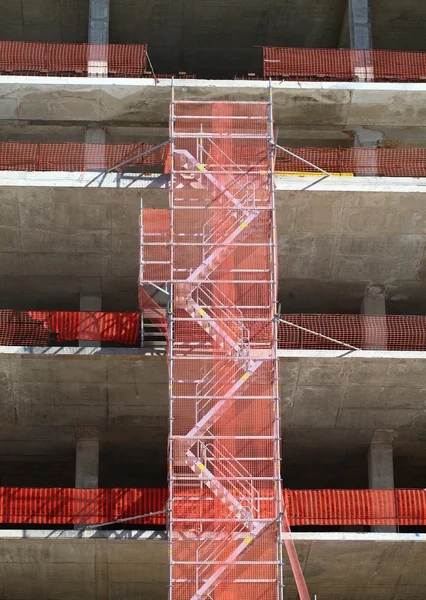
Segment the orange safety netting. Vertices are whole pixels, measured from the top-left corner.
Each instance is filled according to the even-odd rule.
[[[288,148],[290,151],[331,174],[351,174],[357,176],[413,177],[426,177],[426,149],[422,148],[363,148],[355,147],[343,149],[335,148],[302,147],[300,148]],[[311,166],[292,156],[280,149],[277,149],[275,168],[276,173],[308,173],[322,175]]]
[[[133,489],[85,489],[63,488],[13,488],[1,487],[0,492],[0,523],[6,524],[21,523],[31,524],[68,525],[76,523],[87,524],[95,524],[107,522],[164,510],[166,505],[167,497],[167,489],[157,488]],[[165,514],[160,514],[132,521],[136,525],[165,525]]]
[[[280,316],[285,322],[278,323],[278,347],[282,350],[296,349],[319,350],[342,350],[341,342],[364,350],[419,351],[426,351],[426,317],[418,315],[403,316],[399,315],[377,316],[373,315],[362,315],[284,314]],[[58,311],[26,311],[0,310],[0,345],[12,345],[45,346],[54,341],[93,340],[137,344],[141,322],[139,313],[121,313]],[[167,337],[167,320],[165,309],[160,307],[143,288],[139,288],[139,301],[144,319],[148,319],[162,333]],[[195,343],[193,325],[186,320],[178,325],[181,340]],[[197,331],[198,342],[207,346],[210,341],[206,331]],[[156,281],[152,264],[151,281]],[[161,219],[157,219],[157,223],[161,223]]]
[[[169,492],[166,488],[118,489],[31,488],[12,488],[2,487],[0,491],[0,523],[55,524],[70,524],[77,523],[92,524],[112,521],[165,510]],[[426,526],[426,491],[421,489],[371,490],[295,490],[283,489],[283,495],[290,526],[368,526],[375,525]],[[165,513],[129,521],[136,526],[165,525],[167,520]],[[225,511],[221,502],[216,501],[207,514],[214,514],[215,510]],[[206,498],[208,493],[193,489],[187,491],[187,496],[195,496],[203,492]],[[269,514],[268,501],[262,503],[262,514]],[[194,504],[188,500],[186,509],[190,510]]]
[[[426,52],[405,52],[382,50],[322,49],[310,48],[289,48],[263,47],[264,77],[284,79],[351,81],[356,80],[366,80],[380,82],[393,81],[416,82],[426,82]]]
[[[170,135],[174,140],[171,147],[170,227],[172,232],[170,251],[172,295],[171,300],[169,346],[170,402],[170,453],[169,457],[171,597],[183,600],[246,600],[250,599],[277,600],[281,591],[280,544],[280,514],[282,510],[279,464],[280,458],[278,380],[274,315],[276,296],[276,244],[272,176],[273,158],[270,144],[273,134],[270,103],[177,101],[172,103]]]
[[[339,315],[305,314],[301,315],[293,314],[287,314],[280,317],[288,323],[281,322],[279,327],[278,342],[280,349],[320,349],[337,350],[342,349],[342,345],[315,334],[319,334],[350,345],[360,349],[372,350],[415,351],[426,350],[426,317],[414,315],[406,316],[392,315],[384,316],[349,314]]]
[[[1,41],[0,46],[0,75],[87,76],[91,68],[95,71],[103,68],[104,63],[107,63],[107,77],[142,77],[147,75],[147,44],[110,44],[106,45],[98,44],[53,43],[33,42]]]
[[[126,168],[139,165],[142,167],[164,165],[167,153],[166,145],[141,156],[137,156],[152,149],[156,145],[147,143],[133,144],[97,144],[75,143],[36,143],[0,142],[0,170],[35,171],[71,171],[100,170],[111,169],[125,161],[134,157],[138,157],[125,165]]]
[[[114,169],[120,163],[154,148],[154,144],[143,143],[135,144],[41,143],[0,142],[0,170],[23,171],[77,171]],[[349,148],[287,147],[290,151],[320,168],[333,174],[351,174],[356,176],[419,177],[426,177],[426,148]],[[165,145],[143,156],[139,156],[130,162],[116,170],[137,166],[141,168],[158,167],[170,173],[170,155],[169,146]],[[275,164],[275,173],[316,173],[314,168],[277,148]]]
[[[55,342],[82,340],[91,341],[114,342],[131,345],[135,345],[139,335],[141,322],[140,313],[97,312],[49,311],[26,311],[0,310],[0,345],[7,346],[47,346]]]

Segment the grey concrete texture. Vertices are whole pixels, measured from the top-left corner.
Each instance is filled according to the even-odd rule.
[[[76,428],[96,428],[99,432],[100,447],[105,456],[117,459],[122,451],[128,457],[136,457],[146,471],[139,470],[139,487],[149,474],[158,485],[165,484],[166,447],[168,422],[167,367],[165,357],[67,356],[20,355],[0,355],[0,461],[40,462],[71,458],[75,455]],[[376,429],[394,429],[398,435],[394,443],[395,456],[402,468],[405,464],[423,465],[426,434],[424,360],[408,359],[355,359],[289,358],[280,360],[283,441],[285,460],[292,465],[309,467],[320,459],[324,464],[333,465],[334,471],[323,475],[324,484],[352,487],[340,470],[354,460],[354,465],[362,470],[358,483],[359,487],[367,486],[367,451]],[[308,488],[313,474],[302,467],[303,478],[298,483]]]
[[[42,0],[35,2],[31,0],[10,1],[6,0],[0,0],[0,11],[2,18],[0,29],[0,39],[7,41],[31,41],[80,43],[87,42],[88,36],[89,0],[74,0],[70,2],[66,0]]]
[[[426,289],[426,206],[423,194],[411,193],[278,191],[276,195],[279,249],[280,298],[283,312],[359,312],[366,287],[371,283],[383,286],[386,295],[387,313],[423,314]],[[138,220],[141,194],[144,207],[166,208],[168,203],[167,190],[157,189],[134,190],[9,187],[0,189],[0,308],[79,310],[80,292],[91,294],[100,287],[103,310],[137,310],[138,249],[139,243]]]
[[[2,77],[0,84],[0,113],[2,122],[30,121],[37,123],[47,122],[51,124],[101,122],[108,125],[167,126],[169,113],[170,91],[170,80],[160,80],[157,84],[151,79],[136,81],[94,79],[90,82],[76,78],[58,82],[57,78],[49,80],[45,78],[28,77],[24,78]],[[279,127],[306,127],[307,121],[312,128],[328,126],[349,130],[355,127],[370,127],[374,129],[389,127],[426,127],[426,111],[424,99],[426,88],[423,84],[370,84],[323,82],[273,82],[275,124]],[[191,100],[225,100],[258,101],[267,99],[267,82],[255,81],[219,81],[175,80],[176,98]]]
[[[167,542],[161,540],[120,539],[117,531],[117,539],[14,539],[0,540],[0,571],[1,575],[0,600],[72,600],[166,600],[169,576],[167,561]],[[310,593],[329,600],[418,600],[426,595],[426,579],[424,573],[424,562],[426,558],[426,543],[422,541],[398,541],[377,537],[376,541],[365,540],[361,534],[358,539],[332,541],[319,539],[300,539],[295,533],[296,547]],[[298,596],[290,568],[286,562],[284,574],[286,600],[297,600]]]
[[[223,3],[187,0],[160,2],[156,0],[110,0],[110,43],[147,43],[157,72],[167,73],[190,72],[203,77],[232,77],[236,74],[261,73],[261,50],[255,46],[269,45],[307,47],[335,47],[347,41],[340,34],[344,23],[345,0],[300,0],[296,2],[273,0],[250,1],[234,0]],[[0,7],[3,18],[0,27],[0,39],[31,41],[88,42],[89,0],[60,1],[50,0],[11,2],[1,0]],[[394,0],[371,0],[373,47],[398,50],[425,50],[424,32],[425,6],[417,0],[408,0],[402,4]]]
[[[136,190],[128,190],[118,196],[114,190],[64,190],[59,195],[50,190],[33,188],[23,195],[17,190],[0,190],[0,268],[1,294],[0,307],[5,308],[29,308],[28,297],[34,307],[79,310],[80,293],[91,293],[95,289],[101,288],[103,310],[137,310],[138,210],[141,194]],[[165,206],[167,201],[162,191],[152,190],[151,199],[146,199],[146,205]]]

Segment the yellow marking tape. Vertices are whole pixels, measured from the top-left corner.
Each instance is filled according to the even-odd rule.
[[[244,222],[243,223],[242,222],[240,226],[243,230],[247,225],[247,224],[248,223]]]
[[[205,470],[205,466],[204,465],[200,463],[199,465],[198,463],[198,467],[201,471]]]
[[[204,165],[200,164],[199,165],[198,163],[197,168],[201,171],[205,170],[205,169]]]
[[[202,317],[203,316],[206,314],[204,310],[203,309],[199,309],[199,313]]]
[[[277,171],[276,170],[275,175],[280,176],[299,176],[304,177],[308,176],[310,177],[315,176],[319,176],[324,175],[324,174],[318,171],[314,172],[308,172],[286,171]],[[330,173],[330,175],[340,177],[354,177],[353,173],[348,172],[346,173]]]
[[[247,536],[244,540],[244,541],[247,545],[251,542],[253,538],[249,536]]]
[[[249,378],[249,374],[247,373],[246,373],[241,377],[243,381],[245,381]]]

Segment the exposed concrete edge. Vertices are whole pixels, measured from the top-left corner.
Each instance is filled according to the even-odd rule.
[[[0,539],[60,539],[64,540],[87,539],[108,539],[155,540],[167,540],[167,534],[165,530],[154,531],[150,530],[92,530],[88,529],[76,530],[50,529],[44,530],[17,529],[13,530],[0,530]],[[300,541],[361,542],[421,542],[426,543],[426,534],[408,533],[383,533],[317,532],[301,533],[292,533],[292,537],[296,543]]]
[[[139,189],[168,189],[168,177],[164,175],[151,174],[144,174],[142,178],[138,173],[112,173],[105,175],[100,171],[78,172],[58,171],[38,172],[16,171],[0,171],[0,187],[70,187],[111,188],[124,189],[128,188]],[[333,176],[325,180],[314,176],[283,176],[277,175],[275,179],[276,191],[292,191],[296,190],[350,192],[386,192],[393,193],[404,192],[426,193],[426,178],[400,177],[345,177]]]
[[[121,87],[133,87],[137,85],[143,88],[155,87],[164,88],[171,88],[172,79],[164,78],[157,80],[153,78],[105,78],[71,77],[15,76],[5,75],[0,77],[0,84],[12,84],[56,86],[59,84],[76,87],[81,86],[97,89],[120,86]],[[322,81],[272,81],[272,89],[339,90],[357,90],[380,91],[405,91],[426,92],[426,83],[407,83],[397,82],[393,83]],[[269,80],[221,80],[199,79],[174,79],[174,88],[205,88],[252,89],[269,89]]]
[[[119,348],[97,347],[80,347],[76,346],[54,347],[56,346],[48,347],[12,346],[0,346],[0,354],[13,354],[36,355],[48,355],[53,356],[57,355],[68,356],[91,356],[100,355],[123,356],[163,356],[165,353],[165,348]]]
[[[363,542],[367,541],[376,542],[411,542],[416,541],[426,543],[426,534],[410,533],[382,533],[334,532],[314,532],[304,533],[298,532],[292,534],[294,541],[348,541]]]
[[[71,347],[38,347],[16,346],[0,346],[0,354],[28,355],[71,356],[100,356],[104,355],[113,356],[148,356],[146,357],[158,356],[163,357],[166,353],[165,348],[135,348],[79,347],[75,346]],[[363,350],[355,351],[348,349],[342,350],[279,350],[277,354],[279,358],[345,358],[398,359],[426,359],[426,351],[385,351]]]
[[[86,539],[121,539],[144,540],[167,540],[167,534],[165,530],[105,530],[83,529],[71,529],[67,530],[59,529],[33,530],[29,529],[15,529],[11,530],[0,530],[0,539],[59,539],[63,540]]]

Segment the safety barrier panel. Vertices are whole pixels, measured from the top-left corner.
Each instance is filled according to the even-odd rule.
[[[132,161],[126,164],[125,168],[134,167],[162,167],[166,173],[170,171],[169,149],[167,145],[152,151],[155,146],[147,143],[135,144],[38,143],[0,142],[0,170],[17,171],[74,171],[101,170],[112,169],[123,162],[136,156]],[[288,147],[290,151],[329,173],[360,176],[413,177],[426,177],[426,148],[348,148],[344,149],[307,147],[298,148]],[[314,168],[278,148],[275,163],[275,174],[318,173]],[[151,151],[143,156],[139,155]]]
[[[322,49],[308,48],[289,48],[263,47],[264,77],[284,79],[348,81],[353,80],[383,82],[389,81],[426,82],[426,52],[403,52],[383,50]]]
[[[92,524],[102,523],[164,510],[168,494],[167,489],[159,488],[131,489],[85,489],[63,488],[10,488],[2,487],[0,491],[0,523],[7,524],[33,524],[70,525],[75,523]],[[160,514],[134,521],[135,524],[154,525],[165,525],[165,514]]]
[[[147,44],[122,44],[118,45],[54,43],[3,41],[0,44],[0,75],[7,75],[78,76],[86,76],[90,74],[101,74],[110,77],[142,77],[147,75]]]
[[[339,174],[361,176],[410,177],[426,177],[426,148],[346,148],[348,149],[304,147],[302,148],[287,148],[292,152],[320,168],[332,174]],[[277,150],[275,169],[276,174],[283,173],[308,173],[322,175],[311,166],[286,153],[282,150]]]
[[[281,350],[292,349],[337,350],[342,349],[342,343],[361,349],[375,350],[412,351],[426,351],[426,316],[408,316],[392,315],[384,316],[366,315],[282,314],[278,329],[278,345]],[[0,310],[0,345],[46,346],[54,342],[81,340],[93,341],[116,342],[132,345],[138,344],[141,322],[140,313],[51,311],[24,311]],[[139,294],[144,316],[163,334],[167,336],[167,320],[163,309],[159,308],[152,299],[144,290],[140,289]],[[193,328],[181,322],[180,327],[180,335],[189,342],[193,341]],[[204,344],[208,344],[209,340],[207,334],[198,340]]]
[[[169,492],[166,488],[118,489],[31,488],[10,488],[2,487],[0,491],[0,524],[38,524],[59,525],[108,523],[112,521],[145,515],[154,512],[165,511]],[[284,489],[283,494],[290,526],[362,526],[377,525],[426,526],[426,491],[418,489],[374,490],[292,490]],[[141,517],[128,522],[134,526],[166,525],[166,513],[159,514]],[[261,507],[262,514],[268,514],[271,504],[265,501]],[[188,497],[201,494],[200,488],[187,491]],[[217,500],[217,506],[208,507],[212,514],[223,503]],[[187,509],[192,505],[188,498]]]
[[[75,143],[35,143],[1,142],[0,147],[0,170],[31,171],[78,171],[111,169],[125,161],[136,156],[138,157],[126,164],[126,168],[138,165],[142,167],[160,165],[165,165],[167,151],[165,147],[159,148],[143,156],[137,156],[153,149],[154,144],[97,144]]]
[[[342,345],[331,339],[362,349],[374,350],[413,351],[426,350],[426,316],[407,316],[392,315],[386,316],[362,315],[329,315],[289,314],[282,315],[282,319],[288,323],[280,322],[278,341],[280,349],[342,349]]]
[[[0,310],[0,345],[7,346],[47,346],[55,342],[82,340],[91,341],[114,342],[131,345],[135,345],[138,339],[141,319],[139,313],[99,312],[45,311],[24,311]]]

